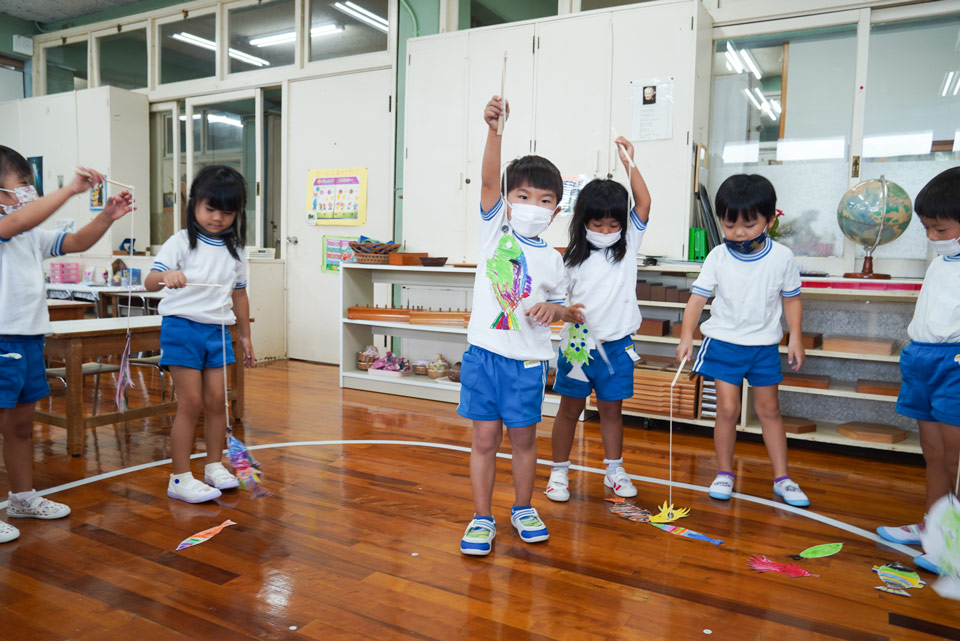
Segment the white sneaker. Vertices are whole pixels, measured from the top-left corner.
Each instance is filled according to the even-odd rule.
[[[15,540],[20,536],[19,530],[15,527],[5,522],[0,521],[0,543],[3,543]]]
[[[184,501],[190,503],[199,503],[215,499],[221,496],[220,490],[210,486],[192,477],[185,479],[175,479],[172,474],[168,486],[167,495],[172,498]]]
[[[206,484],[220,490],[237,488],[239,483],[235,476],[228,471],[221,462],[205,465],[205,479]]]
[[[924,524],[921,520],[922,523],[899,526],[881,526],[876,529],[878,535],[888,541],[909,545],[921,545],[921,539],[924,529]]]
[[[719,473],[709,487],[708,496],[715,499],[722,500],[729,500],[732,494],[734,485],[734,478]]]
[[[618,496],[626,498],[636,497],[637,491],[625,471],[623,467],[616,467],[612,474],[608,473],[604,475],[604,482],[605,486],[613,489],[614,493]]]
[[[565,467],[561,469],[556,469],[551,472],[547,486],[544,492],[549,499],[559,502],[566,502],[570,499],[568,471]]]
[[[531,543],[535,543],[545,541],[549,539],[548,531],[545,525],[539,517],[535,508],[529,507],[518,509],[514,507],[511,512],[511,522],[517,530],[520,537],[524,542]]]
[[[788,478],[774,483],[773,488],[774,493],[781,497],[788,505],[799,507],[806,507],[810,505],[809,499],[796,483]]]
[[[10,496],[7,511],[8,517],[17,518],[58,519],[70,515],[70,508],[66,505],[49,500],[36,494],[34,498],[27,503],[23,503]]]

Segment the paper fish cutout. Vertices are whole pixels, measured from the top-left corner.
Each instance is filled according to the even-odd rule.
[[[921,535],[924,550],[927,558],[940,569],[940,577],[933,585],[934,590],[942,597],[960,600],[960,502],[953,494],[948,494],[936,501],[929,511],[925,519],[926,526]]]
[[[651,521],[650,524],[657,528],[682,537],[711,543],[720,546],[724,541],[711,538],[701,533],[679,526],[661,523],[656,523]]]
[[[197,545],[208,540],[220,532],[226,527],[237,524],[229,519],[219,525],[197,533],[183,540],[176,548],[177,551]]]
[[[679,519],[688,516],[690,511],[689,508],[675,508],[672,504],[668,506],[666,500],[662,505],[658,506],[659,513],[650,517],[650,523],[668,523]]]
[[[609,508],[611,512],[622,518],[635,522],[650,522],[650,512],[646,510],[625,502],[621,497],[620,502],[615,502]]]
[[[228,458],[235,470],[235,474],[240,485],[245,489],[251,490],[254,498],[271,496],[270,492],[265,489],[262,484],[263,477],[260,465],[242,442],[231,434],[227,434]]]
[[[506,234],[501,239],[493,255],[486,263],[486,275],[491,285],[501,310],[490,327],[494,329],[511,330],[519,330],[519,322],[514,312],[522,300],[530,295],[532,288],[532,282],[527,263],[519,242],[512,234]]]
[[[801,567],[794,564],[783,564],[769,559],[763,555],[754,555],[746,562],[749,568],[762,572],[770,572],[781,573],[793,578],[812,576],[818,576],[811,573]]]
[[[806,549],[799,554],[787,555],[791,558],[798,560],[802,558],[810,559],[831,556],[841,551],[844,543],[830,543],[814,546]]]
[[[908,567],[898,562],[893,562],[880,566],[875,566],[872,568],[879,576],[885,585],[874,588],[883,592],[909,597],[911,595],[905,590],[912,588],[922,588],[926,583],[920,579],[918,573],[912,570]]]
[[[562,354],[571,365],[571,369],[568,375],[572,379],[586,382],[588,379],[582,367],[588,364],[592,359],[590,352],[595,343],[590,337],[588,328],[583,324],[575,323],[567,328],[567,336],[564,342]]]

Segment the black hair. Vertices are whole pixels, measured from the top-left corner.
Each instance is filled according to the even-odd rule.
[[[6,146],[0,145],[0,180],[4,179],[7,175],[11,173],[15,174],[17,178],[29,180],[30,184],[34,183],[32,169],[28,161],[20,154],[16,151]]]
[[[206,233],[196,220],[195,209],[200,202],[205,200],[211,208],[237,214],[229,229],[220,235],[232,257],[238,261],[246,239],[246,221],[245,212],[247,193],[246,186],[243,176],[233,168],[222,165],[210,165],[201,169],[192,182],[186,212],[187,227],[190,250],[195,249],[197,245],[197,235]]]
[[[765,177],[755,174],[737,174],[729,177],[722,183],[717,192],[715,200],[716,214],[721,221],[734,223],[741,218],[750,223],[760,217],[764,218],[768,223],[776,217],[776,192],[771,182]]]
[[[953,167],[942,172],[929,181],[920,191],[917,195],[914,204],[914,209],[920,217],[930,219],[942,219],[960,222],[960,167]]]
[[[582,188],[574,205],[574,213],[570,223],[569,235],[570,240],[564,255],[564,263],[568,266],[575,266],[584,262],[590,255],[593,249],[586,237],[586,224],[592,220],[602,220],[609,217],[617,221],[621,228],[621,236],[617,243],[604,250],[617,262],[621,261],[626,253],[626,233],[628,222],[629,199],[627,190],[619,183],[613,180],[594,179]]]
[[[559,169],[550,161],[543,157],[535,155],[528,155],[511,161],[507,166],[501,181],[501,189],[504,195],[507,196],[507,189],[514,189],[526,185],[533,188],[547,190],[553,192],[556,197],[556,202],[558,206],[563,196],[563,183]]]

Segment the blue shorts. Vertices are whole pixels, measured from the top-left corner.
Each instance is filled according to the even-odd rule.
[[[548,362],[539,360],[525,361],[507,358],[471,344],[462,357],[460,402],[456,411],[463,417],[474,420],[501,420],[509,428],[517,428],[538,424],[542,419],[541,413],[548,367]]]
[[[613,374],[597,349],[590,350],[590,362],[582,366],[583,373],[588,380],[582,381],[570,376],[573,365],[563,354],[561,347],[558,359],[556,380],[553,387],[554,393],[573,398],[587,398],[595,388],[598,400],[605,401],[618,401],[633,397],[634,388],[634,362],[630,355],[633,351],[634,345],[632,339],[629,335],[617,340],[602,343],[613,370]]]
[[[900,365],[902,380],[896,408],[896,413],[919,420],[939,422],[954,425],[960,425],[960,343],[927,343],[911,341],[901,352]]]
[[[708,379],[717,379],[738,386],[742,385],[744,377],[754,387],[776,385],[783,381],[779,345],[751,346],[739,345],[707,337],[703,342],[694,363],[693,371]]]
[[[226,359],[224,361],[223,342],[220,325],[200,323],[176,316],[164,316],[162,320],[160,341],[161,345],[161,367],[180,366],[201,370],[220,367],[234,363],[235,361],[229,329],[225,328]]]
[[[40,335],[32,336],[0,335],[0,409],[14,408],[19,404],[33,403],[49,395],[50,390],[46,377],[46,367],[44,357],[44,337]],[[19,358],[7,354],[18,354]]]

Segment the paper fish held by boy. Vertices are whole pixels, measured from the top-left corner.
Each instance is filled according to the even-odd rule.
[[[491,284],[501,311],[490,327],[494,329],[519,330],[519,322],[514,312],[520,304],[521,300],[529,296],[532,289],[532,282],[526,259],[520,247],[520,243],[511,233],[502,237],[492,258],[486,261],[486,275]]]
[[[228,456],[230,463],[235,469],[235,475],[241,487],[250,490],[255,498],[271,496],[270,492],[265,489],[262,484],[263,476],[260,464],[239,439],[231,434],[227,434]]]
[[[909,597],[910,595],[906,590],[912,588],[924,588],[925,582],[919,578],[919,574],[908,567],[898,562],[892,562],[881,566],[873,566],[873,571],[877,573],[884,585],[875,587],[878,591]]]
[[[226,527],[237,524],[229,519],[218,525],[197,533],[183,540],[176,548],[177,551],[197,545],[201,543],[205,542],[220,532]]]

